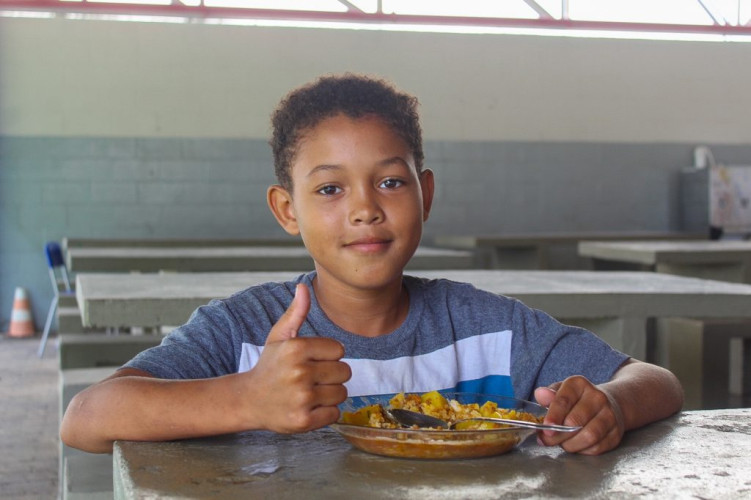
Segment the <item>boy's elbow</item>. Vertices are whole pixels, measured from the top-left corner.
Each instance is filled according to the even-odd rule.
[[[622,396],[623,409],[625,409],[626,429],[632,429],[673,415],[681,410],[684,404],[684,390],[679,380],[671,371],[656,365],[636,360],[629,360],[619,369],[612,380],[619,384],[624,381]]]
[[[683,387],[676,375],[669,371],[668,371],[672,388],[671,392],[673,396],[674,405],[673,403],[674,410],[673,413],[676,413],[682,409],[685,403],[685,395]]]
[[[653,380],[650,385],[657,395],[657,399],[655,403],[656,418],[659,419],[668,417],[677,413],[683,408],[685,398],[683,386],[674,373],[664,368],[652,365],[656,372]]]
[[[74,448],[90,453],[103,454],[108,453],[112,453],[113,447],[113,442],[109,441],[98,441],[92,440],[71,429],[72,426],[63,424],[60,429],[60,438],[63,443],[68,446]]]
[[[654,372],[653,381],[651,385],[656,388],[660,388],[659,392],[660,396],[659,399],[665,404],[665,410],[668,414],[672,414],[676,413],[682,409],[685,400],[683,387],[677,376],[668,369],[647,363],[647,366]]]
[[[62,442],[67,446],[91,453],[112,453],[113,441],[97,440],[93,435],[93,428],[90,421],[80,409],[80,395],[76,395],[71,401],[63,416],[59,431],[59,435]]]

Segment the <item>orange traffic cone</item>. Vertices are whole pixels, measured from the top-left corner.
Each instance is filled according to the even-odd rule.
[[[28,337],[34,335],[35,331],[30,309],[30,303],[25,288],[17,287],[15,291],[13,307],[8,335],[12,337]]]

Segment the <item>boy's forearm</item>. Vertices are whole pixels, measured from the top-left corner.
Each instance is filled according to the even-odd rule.
[[[678,380],[670,371],[654,365],[634,360],[630,360],[621,367],[610,381],[599,386],[614,398],[619,406],[623,415],[625,430],[630,430],[667,417],[679,411],[683,404],[683,390]]]
[[[124,376],[120,375],[101,382],[76,395],[72,400],[64,416],[61,426],[61,438],[67,445],[96,453],[110,453],[114,440],[167,440],[233,432],[250,428],[237,411],[233,376],[196,380],[166,380],[140,376]]]

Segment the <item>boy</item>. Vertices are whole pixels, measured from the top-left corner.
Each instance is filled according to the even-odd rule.
[[[618,445],[625,431],[674,414],[682,405],[682,389],[673,375],[664,369],[627,358],[584,330],[562,325],[540,311],[532,310],[517,301],[475,289],[465,284],[403,276],[403,268],[418,246],[431,206],[434,188],[433,172],[423,168],[423,151],[416,99],[397,91],[383,81],[352,75],[323,78],[288,95],[274,113],[272,145],[279,184],[268,188],[268,206],[284,230],[302,238],[315,263],[315,271],[287,283],[271,283],[253,287],[198,309],[187,323],[168,336],[161,345],[140,354],[111,377],[78,394],[69,405],[61,427],[61,438],[69,445],[93,452],[110,452],[114,440],[167,440],[260,429],[286,433],[304,432],[331,424],[340,416],[337,407],[347,396],[446,389],[503,394],[523,399],[535,398],[549,409],[545,422],[584,426],[578,433],[540,433],[539,442],[586,454],[600,454]]]

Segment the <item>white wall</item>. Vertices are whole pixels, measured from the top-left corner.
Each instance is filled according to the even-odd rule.
[[[50,136],[264,138],[268,136],[268,116],[278,99],[291,88],[326,72],[359,71],[382,75],[420,97],[426,140],[437,140],[751,143],[751,114],[749,110],[751,71],[751,43],[641,41],[497,35],[471,35],[158,24],[68,20],[4,18],[0,20],[0,134],[8,136]]]

